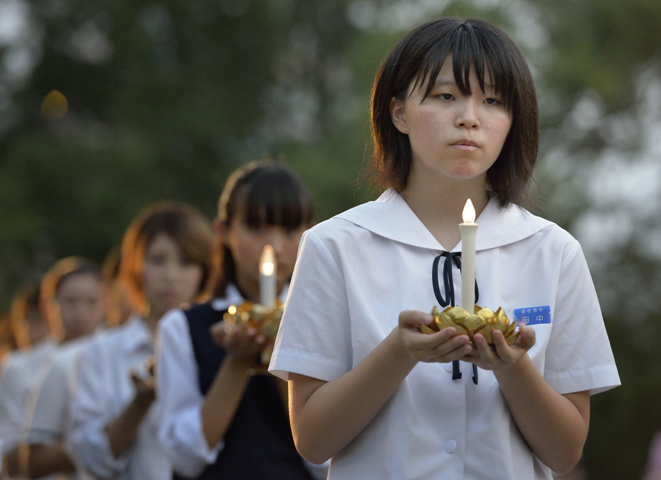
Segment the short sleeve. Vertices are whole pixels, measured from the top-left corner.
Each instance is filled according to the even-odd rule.
[[[269,371],[284,380],[288,380],[288,373],[296,373],[327,381],[337,378],[351,369],[353,361],[351,327],[349,307],[344,275],[338,245],[329,238],[323,241],[318,237],[314,229],[305,233],[301,241],[297,260],[283,317],[276,341]]]
[[[588,390],[593,394],[599,393],[620,385],[620,381],[595,290],[585,258],[579,244],[575,241],[567,247],[563,257],[554,312],[552,312],[552,331],[547,350],[544,377],[555,390],[562,394]]]

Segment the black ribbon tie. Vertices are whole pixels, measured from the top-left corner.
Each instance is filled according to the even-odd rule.
[[[452,274],[452,264],[454,263],[461,273],[461,252],[455,253],[444,251],[434,259],[432,270],[432,284],[435,296],[442,308],[449,306],[447,305],[455,306],[455,301],[454,284]],[[445,294],[444,299],[440,289],[438,269],[441,257],[445,257],[443,268],[443,278]],[[452,379],[457,380],[462,378],[458,360],[452,361]],[[473,363],[473,380],[474,384],[478,385],[478,373],[477,366]],[[477,280],[475,282],[475,302],[477,303],[479,299],[479,292]]]

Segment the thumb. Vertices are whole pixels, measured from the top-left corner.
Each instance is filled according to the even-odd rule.
[[[400,326],[408,328],[417,328],[421,324],[429,325],[433,322],[433,317],[429,314],[425,313],[421,311],[413,310],[405,310],[400,313],[399,318],[399,322]]]

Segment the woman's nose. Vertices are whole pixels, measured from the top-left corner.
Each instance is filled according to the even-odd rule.
[[[460,128],[474,129],[480,126],[477,110],[477,106],[475,101],[472,97],[468,97],[459,102],[458,103],[458,109],[455,121],[455,125]]]

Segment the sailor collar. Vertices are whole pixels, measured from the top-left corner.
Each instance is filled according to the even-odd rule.
[[[383,237],[402,243],[421,248],[433,250],[445,250],[410,208],[404,199],[394,189],[388,189],[375,201],[371,201],[353,208],[336,216],[336,218],[343,219]],[[500,211],[495,200],[491,199],[476,221],[479,225],[476,243],[476,250],[486,250],[514,243],[529,237],[553,224],[549,221],[533,215],[524,209],[513,204]],[[460,252],[462,246],[460,241],[451,252]]]

